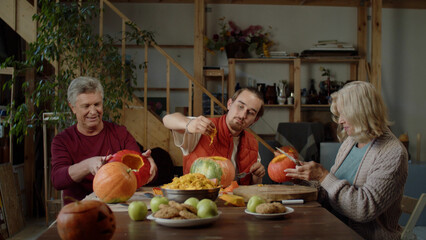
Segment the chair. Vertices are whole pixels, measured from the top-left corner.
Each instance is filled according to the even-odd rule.
[[[49,144],[54,136],[48,136],[48,131],[47,122],[54,122],[59,119],[59,115],[50,112],[48,113],[43,113],[43,137],[44,169],[44,195],[45,195],[44,199],[45,209],[46,225],[49,226],[49,218],[50,214],[54,215],[53,219],[57,219],[55,218],[63,206],[63,200],[62,191],[55,190],[52,185],[50,179],[50,156],[49,154],[50,144]],[[69,113],[64,113],[65,116],[72,115]],[[57,127],[55,126],[55,136],[57,132]]]
[[[278,127],[275,139],[281,146],[293,146],[299,153],[299,160],[305,161],[309,161],[313,160],[319,163],[319,156],[320,142],[324,141],[324,127],[321,123],[315,122],[284,122],[278,124]]]
[[[417,221],[421,214],[425,206],[426,202],[426,193],[422,193],[419,199],[417,199],[410,197],[404,195],[402,200],[401,207],[403,212],[406,213],[411,214],[403,231],[401,235],[401,239],[405,240],[408,239],[416,239],[416,237],[413,231]]]

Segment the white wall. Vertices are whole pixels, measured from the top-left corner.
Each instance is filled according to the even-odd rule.
[[[418,147],[416,138],[418,133],[422,134],[421,145],[421,155],[420,160],[426,161],[426,66],[423,58],[426,56],[426,10],[400,9],[383,9],[382,44],[382,93],[389,110],[390,119],[394,122],[392,129],[395,134],[408,133],[410,141],[409,150],[412,159],[417,160],[416,153]]]
[[[410,154],[414,160],[417,152],[416,134],[421,133],[423,137],[422,145],[423,153],[421,159],[426,160],[426,113],[424,105],[426,104],[426,68],[422,57],[426,55],[426,29],[423,25],[426,21],[426,10],[400,9],[382,9],[382,93],[388,107],[390,118],[394,123],[392,129],[397,136],[405,132],[410,136]],[[272,39],[277,43],[271,50],[284,50],[290,53],[303,51],[319,40],[334,39],[356,45],[357,31],[357,8],[341,7],[319,7],[263,5],[209,4],[207,14],[207,36],[211,37],[217,30],[217,21],[221,16],[234,21],[243,28],[253,25],[272,26]],[[194,17],[194,8],[192,4],[156,4],[116,3],[119,9],[142,28],[155,31],[158,44],[175,45],[193,45]],[[272,64],[237,65],[237,77],[243,86],[249,76],[260,82],[272,84],[288,77],[288,66]],[[315,78],[317,86],[321,79],[319,66],[330,68],[333,78],[340,81],[346,81],[349,77],[349,66],[342,64],[316,64],[302,67],[302,88],[308,87],[308,78]],[[274,109],[268,108],[263,119],[252,128],[259,133],[269,134],[274,133],[278,123],[288,119],[288,112],[284,109]],[[156,57],[150,61],[149,76],[149,87],[159,86],[165,82],[165,61]],[[188,48],[173,49],[167,48],[167,52],[181,63],[189,73],[193,74],[193,50]],[[227,68],[226,56],[223,52],[213,56],[207,55],[207,65]],[[106,24],[106,32],[120,31],[121,23],[107,11]],[[184,76],[176,71],[172,75],[173,87],[188,87],[188,82]],[[187,96],[180,93],[172,103],[172,112],[175,106],[187,106]],[[143,53],[128,52],[132,57],[142,59]],[[141,87],[143,77],[141,72],[138,76]],[[162,96],[163,93],[155,93]]]

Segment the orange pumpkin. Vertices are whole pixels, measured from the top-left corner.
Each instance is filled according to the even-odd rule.
[[[190,169],[190,173],[200,173],[206,176],[207,178],[212,179],[216,178],[218,180],[219,184],[225,187],[229,186],[235,178],[235,167],[229,159],[223,157],[217,156],[212,156],[210,157],[201,157],[194,161]]]
[[[268,166],[268,174],[271,179],[272,180],[279,183],[284,182],[291,180],[291,178],[286,176],[286,173],[284,173],[284,170],[290,168],[295,168],[296,164],[291,160],[283,154],[282,154],[272,159]],[[297,159],[295,154],[291,152],[287,153]]]
[[[128,150],[121,150],[113,155],[109,162],[121,162],[125,164],[134,171],[137,179],[137,188],[141,187],[147,183],[150,177],[150,170],[151,166],[150,163],[146,157],[145,157],[140,153],[136,151]]]
[[[124,202],[128,200],[135,192],[137,188],[137,181],[136,177],[134,173],[129,167],[124,164],[120,162],[110,162],[101,167],[96,174],[93,181],[93,189],[97,197],[104,202],[109,203],[113,203]]]
[[[76,201],[64,206],[59,213],[57,219],[57,227],[59,235],[63,240],[97,239],[104,240],[111,239],[116,229],[115,220],[115,216],[109,207],[103,202],[95,200],[84,200],[82,201]]]
[[[287,153],[293,153],[295,158],[298,159],[299,155],[298,151],[293,147],[291,146],[283,146],[279,148]],[[277,153],[281,154],[280,152],[276,151]]]

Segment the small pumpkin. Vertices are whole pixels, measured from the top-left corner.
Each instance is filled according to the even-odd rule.
[[[293,156],[297,159],[299,158],[299,154],[297,150],[292,146],[283,146],[279,148],[287,153],[291,153],[295,155],[291,155]],[[282,153],[280,153],[277,151],[280,155]]]
[[[283,154],[281,154],[272,159],[268,166],[268,174],[271,179],[272,180],[279,183],[285,182],[291,180],[291,178],[286,176],[286,174],[283,170],[290,168],[295,168],[296,164],[291,160]],[[292,152],[286,152],[290,155],[297,159],[295,154]]]
[[[110,162],[101,167],[96,174],[93,181],[93,189],[97,197],[104,202],[109,203],[113,203],[124,202],[128,200],[135,192],[137,188],[137,181],[136,177],[134,173],[128,166],[123,163],[119,162]]]
[[[121,162],[125,164],[134,171],[137,179],[137,188],[141,187],[146,184],[147,184],[150,177],[150,171],[151,165],[147,158],[140,153],[136,151],[128,150],[121,150],[114,154],[113,155],[108,162]]]
[[[213,156],[209,157],[201,157],[194,161],[190,169],[190,173],[200,173],[206,176],[207,178],[212,179],[216,178],[219,184],[225,187],[229,186],[235,178],[235,167],[229,159],[223,157],[217,156]]]
[[[57,227],[59,235],[63,240],[98,239],[103,240],[111,239],[116,229],[114,213],[111,210],[105,203],[95,200],[85,200],[81,201],[75,201],[64,206],[59,213],[57,219]]]

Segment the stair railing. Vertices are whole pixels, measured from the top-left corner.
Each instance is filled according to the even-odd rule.
[[[190,74],[175,60],[169,55],[159,46],[153,42],[145,43],[144,49],[145,61],[146,64],[148,61],[148,49],[149,45],[157,50],[162,55],[166,58],[166,112],[170,114],[170,62],[183,74],[189,79],[188,98],[188,115],[192,115],[192,84],[199,89],[210,98],[210,115],[214,116],[214,104],[216,104],[226,111],[226,106],[212,94],[196,79]],[[126,22],[134,23],[111,3],[107,0],[100,0],[100,17],[99,32],[101,37],[103,34],[103,14],[104,4],[106,5],[122,19],[122,39],[121,46],[122,64],[125,65],[125,58],[126,40],[125,38]],[[147,109],[147,89],[148,69],[146,65],[144,68],[144,108]],[[262,144],[272,152],[275,150],[259,136],[250,129],[246,129],[253,134],[257,141],[261,142]],[[148,111],[144,111],[144,121],[146,124],[148,117]],[[144,141],[147,142],[147,129],[144,130]],[[142,31],[139,27],[135,25],[138,31]],[[124,81],[124,72],[121,77]]]

